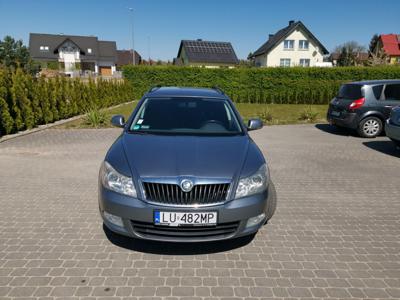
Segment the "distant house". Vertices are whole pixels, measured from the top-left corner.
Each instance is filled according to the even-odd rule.
[[[386,55],[389,64],[400,64],[400,35],[398,34],[383,34],[381,35],[380,35],[376,46],[374,51],[376,55],[381,53]]]
[[[356,65],[365,65],[367,62],[369,58],[369,53],[367,52],[355,52],[354,55],[356,63]],[[337,66],[338,65],[338,61],[340,57],[340,53],[338,52],[334,52],[329,56],[329,60],[332,62],[333,66]]]
[[[117,60],[116,65],[119,70],[122,66],[128,65],[131,65],[133,62],[133,56],[131,48],[130,50],[117,50]],[[136,50],[135,53],[135,65],[138,65],[142,63],[142,58],[138,52]]]
[[[302,66],[306,67],[311,66],[323,66],[324,55],[329,53],[319,40],[311,33],[301,21],[289,21],[288,26],[280,30],[274,34],[270,34],[268,40],[258,49],[247,58],[251,59],[254,62],[255,66],[262,67],[279,67]]]
[[[56,65],[59,70],[67,74],[72,75],[78,73],[87,71],[97,73],[104,76],[111,76],[116,70],[117,53],[116,46],[116,42],[112,41],[100,41],[96,36],[86,36],[43,34],[35,33],[31,33],[29,41],[29,51],[32,59],[42,63],[43,67],[48,67]]]
[[[200,39],[196,40],[182,40],[179,49],[178,54],[173,63],[176,65],[195,66],[201,66],[210,68],[223,67],[235,67],[238,63],[238,59],[232,46],[230,42],[204,41]]]

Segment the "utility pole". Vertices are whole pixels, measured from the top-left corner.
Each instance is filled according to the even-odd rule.
[[[132,57],[133,61],[132,62],[134,66],[135,64],[135,58],[134,41],[134,12],[133,8],[128,8],[128,9],[131,13],[131,22],[132,38]]]
[[[151,45],[150,36],[146,37],[148,38],[148,61],[150,65],[151,55]]]

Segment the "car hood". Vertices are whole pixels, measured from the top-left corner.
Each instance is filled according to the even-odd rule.
[[[235,174],[239,174],[245,161],[251,140],[247,135],[241,136],[215,137],[193,136],[144,135],[126,133],[122,137],[122,143],[126,158],[131,169],[132,174],[142,178],[190,176],[205,178],[234,178]]]

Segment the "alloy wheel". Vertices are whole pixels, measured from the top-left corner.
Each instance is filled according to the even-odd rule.
[[[366,136],[374,136],[378,134],[380,130],[380,125],[378,121],[374,119],[368,119],[363,125],[363,130]]]

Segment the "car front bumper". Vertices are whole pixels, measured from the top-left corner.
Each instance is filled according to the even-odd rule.
[[[390,120],[390,119],[386,121],[385,130],[386,136],[393,140],[398,141],[400,141],[400,126],[398,125],[393,124]]]
[[[204,207],[187,207],[155,205],[141,200],[119,194],[104,188],[100,184],[99,191],[99,209],[104,223],[107,228],[116,233],[135,238],[152,240],[178,242],[193,242],[221,240],[234,238],[252,234],[258,231],[261,226],[265,223],[265,219],[256,225],[250,227],[246,227],[247,222],[250,218],[258,216],[266,212],[268,197],[273,194],[268,192],[268,188],[264,193],[243,198],[229,201],[223,204]],[[218,212],[218,220],[216,226],[196,227],[188,233],[181,227],[175,227],[154,225],[154,211],[198,212]],[[108,221],[104,216],[104,211],[122,219],[123,226],[118,226]]]

